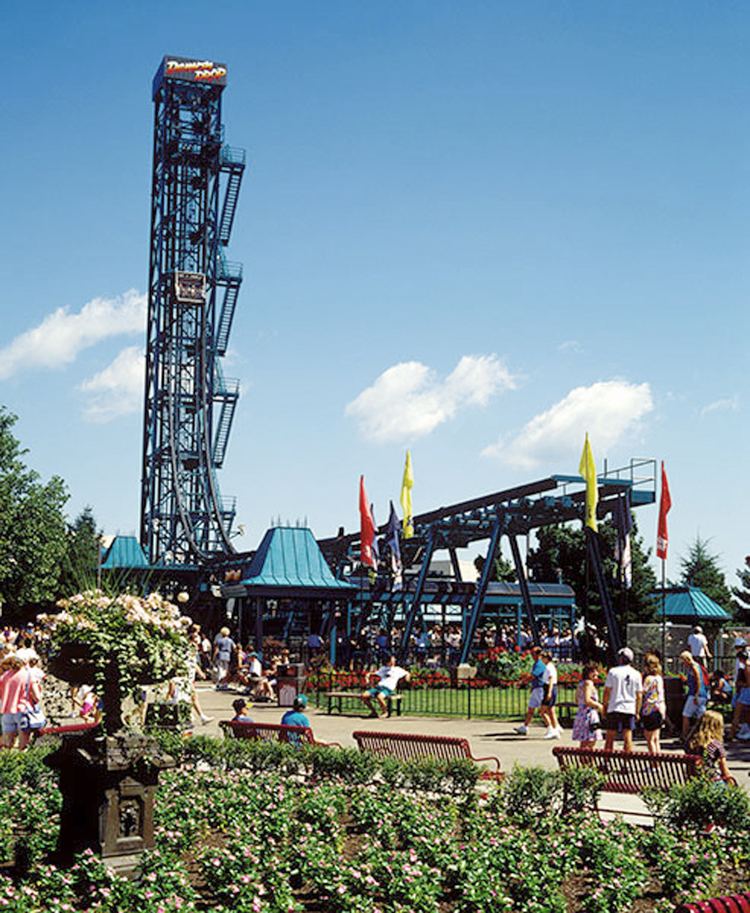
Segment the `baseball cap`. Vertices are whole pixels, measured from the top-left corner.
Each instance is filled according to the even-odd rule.
[[[632,662],[634,659],[634,654],[632,650],[628,647],[624,647],[618,651],[618,656],[624,658],[629,662]]]
[[[748,646],[748,645],[744,638],[738,636],[735,639],[734,644],[735,648],[744,648]]]
[[[306,709],[308,702],[307,696],[303,694],[299,694],[294,700],[294,707],[301,709]]]

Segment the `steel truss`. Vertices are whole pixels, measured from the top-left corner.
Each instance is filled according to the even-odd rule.
[[[234,500],[221,498],[215,471],[223,465],[239,392],[239,382],[224,378],[220,358],[225,354],[242,277],[242,266],[226,260],[224,248],[228,244],[245,163],[245,152],[225,146],[220,104],[227,68],[212,62],[165,58],[154,81],[153,169],[141,508],[141,542],[152,564],[186,564],[233,552],[230,538],[235,512]]]
[[[494,564],[503,536],[508,539],[519,583],[525,611],[534,637],[538,639],[539,631],[517,539],[541,527],[585,518],[585,484],[580,476],[556,475],[529,484],[434,510],[414,518],[415,535],[401,545],[405,567],[420,568],[404,594],[405,622],[400,651],[404,655],[422,607],[432,556],[438,550],[447,548],[453,565],[457,570],[456,549],[481,541],[488,541],[483,569],[469,601],[464,597],[456,601],[464,605],[460,662],[467,661],[484,604]],[[655,503],[656,463],[651,460],[632,460],[628,467],[607,472],[598,478],[599,500],[597,514],[602,519],[613,513],[620,498],[627,493],[632,508]],[[599,595],[608,631],[610,648],[614,653],[621,645],[619,625],[605,577],[597,534],[587,528],[587,553]],[[340,568],[357,561],[359,535],[355,533],[318,541],[330,566]],[[387,527],[381,527],[379,533],[384,534]]]

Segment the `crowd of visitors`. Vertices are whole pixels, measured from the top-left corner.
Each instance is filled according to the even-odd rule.
[[[585,749],[601,745],[610,750],[621,740],[624,751],[632,751],[635,728],[642,730],[649,753],[661,752],[661,734],[668,718],[662,661],[657,652],[647,652],[636,669],[634,653],[625,646],[601,683],[598,662],[584,662],[576,692],[572,737]],[[687,688],[679,733],[685,746],[699,749],[720,774],[724,771],[722,706],[732,714],[727,738],[750,742],[750,666],[746,639],[736,636],[734,674],[707,670],[712,657],[707,638],[700,627],[694,627],[679,658]],[[274,640],[266,658],[250,646],[243,647],[225,625],[212,638],[197,624],[190,629],[190,654],[187,677],[169,682],[166,700],[189,702],[196,719],[205,724],[212,720],[202,710],[195,681],[211,682],[218,691],[234,690],[242,695],[233,702],[234,720],[251,721],[250,705],[276,701],[279,674],[290,667],[291,652],[282,642]],[[0,629],[0,706],[3,747],[24,747],[45,721],[43,710],[45,634],[31,626]],[[546,727],[544,739],[560,739],[562,730],[557,716],[558,682],[557,662],[569,652],[574,656],[581,645],[568,631],[549,628],[539,644],[531,644],[529,632],[500,626],[483,628],[478,634],[479,650],[502,645],[504,649],[527,649],[532,659],[528,705],[524,722],[514,731],[526,737],[537,711]],[[387,701],[411,674],[399,665],[392,646],[401,642],[402,630],[397,627],[364,629],[360,640],[354,640],[348,666],[372,670],[377,682],[359,695],[374,717],[387,711]],[[459,659],[462,635],[457,625],[418,628],[411,640],[410,664],[422,666]],[[94,724],[101,719],[101,703],[91,684],[69,690],[69,717]],[[328,646],[321,634],[311,634],[303,646],[309,670],[325,660]],[[281,721],[288,725],[306,725],[306,698],[298,694],[293,709],[285,713]]]

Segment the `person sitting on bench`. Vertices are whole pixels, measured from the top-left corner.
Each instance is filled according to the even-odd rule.
[[[374,698],[384,714],[387,713],[387,699],[395,693],[401,680],[409,681],[409,672],[397,665],[396,657],[391,655],[386,664],[377,673],[379,680],[378,684],[361,694],[361,699],[370,710],[372,717],[376,718],[380,715],[373,702]]]

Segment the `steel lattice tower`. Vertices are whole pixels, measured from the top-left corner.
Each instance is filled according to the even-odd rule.
[[[245,165],[245,151],[225,145],[220,102],[226,81],[227,66],[212,61],[165,57],[153,82],[154,118],[153,169],[141,508],[141,541],[152,563],[185,564],[233,551],[230,538],[235,512],[234,499],[222,501],[215,473],[223,464],[239,391],[239,383],[224,378],[220,360],[226,351],[242,276],[241,264],[228,262],[225,256]]]

